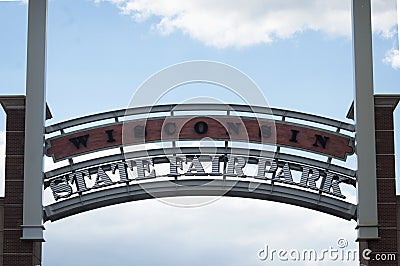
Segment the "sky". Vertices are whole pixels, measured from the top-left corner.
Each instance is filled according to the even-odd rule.
[[[199,0],[193,1],[171,0],[50,0],[48,11],[47,74],[47,101],[54,118],[47,125],[85,115],[127,107],[134,92],[148,77],[164,68],[177,63],[194,60],[210,60],[228,64],[242,71],[256,82],[272,107],[301,111],[349,122],[345,117],[353,98],[353,71],[350,0],[283,0],[221,1]],[[196,208],[179,208],[166,205],[155,200],[149,200],[112,206],[70,217],[54,223],[46,223],[43,265],[216,265],[264,265],[268,262],[257,259],[257,251],[267,245],[277,249],[334,248],[338,239],[343,238],[349,242],[349,248],[356,248],[356,223],[303,208],[270,202],[236,198],[223,198],[214,203]],[[25,94],[27,15],[27,4],[21,1],[0,1],[0,95]],[[400,94],[400,64],[396,9],[396,0],[372,0],[373,32],[374,89],[376,94]],[[239,102],[238,98],[230,93],[211,86],[184,86],[160,99],[160,103],[178,103],[193,97],[205,96],[221,99],[227,102]],[[400,151],[400,111],[395,112],[396,149]],[[4,154],[4,114],[0,114],[0,131],[3,137],[0,144]],[[299,262],[295,265],[338,265],[333,262],[315,263]],[[280,265],[285,262],[275,261],[269,265]],[[357,262],[347,262],[342,265],[357,265]]]

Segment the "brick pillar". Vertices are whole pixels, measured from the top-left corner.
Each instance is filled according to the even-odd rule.
[[[365,260],[360,255],[361,265],[374,265],[391,266],[400,265],[398,254],[395,261],[384,260],[377,260],[377,258],[382,258],[391,254],[396,254],[398,250],[397,241],[397,206],[396,193],[395,170],[394,131],[393,112],[400,99],[400,95],[375,95],[375,129],[376,151],[377,190],[378,217],[379,231],[379,240],[366,240],[360,241],[359,245],[360,253],[367,248],[373,252],[368,256],[371,258],[369,261]]]
[[[3,264],[3,256],[4,238],[4,198],[0,198],[0,266],[4,265]]]
[[[398,254],[400,254],[400,197],[398,194],[397,196],[397,242]],[[400,266],[400,255],[398,255],[398,259],[397,261],[399,266]]]
[[[23,205],[24,173],[24,146],[25,124],[25,96],[0,96],[0,101],[7,115],[6,122],[6,148],[5,171],[5,186],[4,209],[3,265],[8,266],[20,266],[41,265],[41,255],[42,243],[33,241],[24,241],[20,239],[22,235]]]

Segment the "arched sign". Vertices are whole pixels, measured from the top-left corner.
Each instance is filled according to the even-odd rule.
[[[178,112],[175,105],[162,105],[109,112],[76,119],[46,127],[46,133],[52,136],[46,139],[46,154],[56,162],[65,161],[69,164],[47,172],[44,179],[45,191],[51,192],[53,200],[44,207],[44,219],[54,221],[78,213],[118,203],[154,198],[181,196],[229,196],[262,199],[297,205],[331,214],[348,220],[356,218],[356,206],[346,201],[343,189],[355,190],[356,180],[355,171],[333,163],[333,159],[346,161],[347,156],[354,153],[354,125],[325,118],[292,111],[242,105],[200,104],[180,105]],[[130,121],[123,121],[127,112],[130,116]],[[315,153],[323,160],[313,158]],[[205,145],[199,145],[199,141],[204,141]]]
[[[346,159],[347,154],[352,154],[354,126],[323,118],[278,110],[274,110],[273,115],[281,115],[283,122],[287,116],[306,121],[306,125],[291,125],[277,121],[277,127],[272,128],[267,124],[249,125],[252,118],[247,118],[246,131],[252,132],[251,142],[264,144],[269,142],[269,133],[276,134],[277,149],[272,157],[261,148],[240,150],[230,148],[228,143],[242,140],[239,135],[229,140],[223,134],[231,136],[226,126],[236,133],[241,128],[235,124],[220,124],[224,130],[217,134],[208,129],[216,129],[204,120],[194,120],[192,126],[184,124],[182,134],[174,135],[180,119],[160,127],[157,123],[163,122],[162,116],[147,125],[132,124],[133,132],[127,135],[129,145],[137,144],[135,137],[142,138],[142,143],[159,141],[158,133],[171,135],[172,148],[134,151],[127,157],[124,141],[118,142],[119,132],[118,120],[120,112],[102,114],[55,125],[46,129],[49,134],[59,129],[60,136],[50,137],[46,140],[48,145],[47,153],[57,161],[67,160],[69,165],[45,173],[45,190],[51,190],[55,201],[44,206],[45,220],[56,220],[70,215],[115,203],[143,199],[156,196],[209,195],[220,189],[228,196],[243,196],[280,201],[314,209],[349,219],[355,218],[356,206],[342,200],[341,185],[356,184],[355,171],[333,164],[332,159]],[[385,233],[379,232],[378,239],[378,204],[377,191],[388,188],[387,177],[378,180],[376,173],[380,172],[375,147],[374,102],[373,87],[371,12],[370,1],[353,0],[352,5],[355,99],[355,117],[357,125],[358,174],[362,177],[358,183],[358,238],[362,247],[374,247],[380,251],[391,243],[397,245],[396,238],[389,237],[385,223],[379,230],[386,229]],[[32,241],[36,255],[40,253],[37,243],[43,240],[42,209],[42,178],[43,133],[45,101],[45,83],[47,7],[47,0],[29,1],[26,112],[26,124],[24,156],[23,210],[22,239]],[[223,148],[217,147],[205,154],[194,149],[176,148],[176,141],[197,139],[196,134],[207,134],[226,143]],[[282,153],[281,147],[301,149],[326,156],[326,161]],[[104,122],[97,131],[90,126],[66,134],[65,129],[113,117],[116,122],[111,124]],[[165,177],[171,177],[175,186],[163,185],[165,181],[158,180],[161,176],[155,169],[155,165],[169,162],[169,173]],[[94,152],[118,147],[121,152],[106,156],[95,156]],[[326,125],[335,128],[328,131],[308,127],[308,122]],[[251,164],[258,166],[257,174],[247,176],[245,167]],[[95,157],[78,162],[73,160],[83,154],[89,154]],[[206,177],[222,176],[222,181],[211,183]],[[379,220],[397,221],[386,212]],[[21,250],[10,252],[21,257],[28,254]],[[292,171],[300,172],[299,182],[295,182]],[[395,208],[396,204],[381,201],[379,206],[390,206]],[[242,186],[257,179],[258,186]],[[211,172],[203,169],[206,163],[211,164]],[[338,134],[342,130],[348,130],[349,136]],[[183,162],[188,166],[189,171],[183,172]],[[193,175],[197,177],[192,180],[182,178]],[[238,182],[231,182],[227,177],[237,178]],[[119,179],[113,181],[112,174],[117,174]],[[40,255],[33,259],[40,263]],[[390,230],[397,230],[391,223]],[[89,180],[95,181],[89,187]],[[66,147],[61,148],[63,140]],[[11,257],[10,261],[19,261]],[[104,143],[104,132],[107,138]],[[228,186],[229,190],[221,189]],[[379,154],[389,156],[394,154]],[[195,133],[189,131],[191,127]]]
[[[199,117],[193,118],[177,117],[166,121],[166,117],[143,120],[139,120],[125,124],[126,130],[131,132],[125,139],[125,144],[141,144],[160,141],[183,140],[199,140],[206,137],[216,140],[239,141],[257,143],[275,143],[280,146],[301,149],[312,152],[318,153],[338,159],[345,160],[348,154],[353,154],[352,139],[347,136],[331,132],[279,121],[272,123],[267,120],[263,120],[247,118],[223,117],[211,116],[213,117]],[[48,140],[47,155],[51,156],[57,161],[95,151],[118,147],[122,146],[122,123],[118,123],[87,130],[55,137]]]

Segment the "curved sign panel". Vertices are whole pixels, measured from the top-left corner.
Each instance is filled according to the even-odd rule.
[[[174,106],[143,107],[131,110],[122,110],[80,118],[47,127],[46,132],[54,135],[46,140],[46,153],[56,162],[64,161],[68,164],[45,173],[44,184],[45,192],[53,198],[44,208],[45,220],[53,221],[89,210],[123,202],[154,198],[181,196],[231,196],[270,200],[313,209],[347,219],[356,219],[356,206],[346,201],[345,191],[354,190],[356,183],[356,171],[332,163],[332,159],[346,160],[348,155],[354,154],[354,126],[343,122],[301,113],[284,110],[236,105],[227,106],[216,105],[194,105],[180,106],[181,113],[173,111]],[[201,147],[195,142],[201,140],[211,141],[213,145]],[[140,115],[135,119],[118,121],[128,114]],[[259,118],[260,114],[269,114],[275,119]],[[293,150],[291,154],[283,153],[280,147]],[[180,143],[189,143],[189,146],[175,146]],[[151,148],[141,144],[155,143]],[[306,154],[317,154],[322,160]],[[186,111],[195,111],[195,115],[188,115]],[[140,116],[149,114],[153,115],[147,119]],[[94,127],[86,126],[94,122],[98,123]],[[256,144],[245,147],[236,144]],[[232,110],[241,114],[232,116]],[[78,130],[65,132],[78,126]],[[217,111],[227,113],[216,115]],[[168,117],[164,112],[172,112]],[[114,151],[110,155],[105,150]],[[111,117],[115,122],[109,124]],[[161,143],[171,144],[165,147]],[[339,131],[349,132],[344,134]]]
[[[349,154],[353,154],[352,140],[349,136],[295,124],[276,121],[272,123],[267,120],[246,118],[209,116],[205,117],[187,118],[181,117],[148,119],[124,123],[124,145],[177,140],[197,140],[208,138],[215,140],[223,140],[272,144],[280,146],[305,150],[329,156],[338,159],[345,160]],[[47,154],[57,161],[83,154],[105,149],[123,146],[123,125],[121,124],[109,125],[52,138],[48,140]]]

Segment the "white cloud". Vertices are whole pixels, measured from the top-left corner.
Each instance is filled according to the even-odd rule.
[[[27,4],[28,2],[28,0],[0,0],[0,2],[20,2],[24,4]]]
[[[392,49],[387,52],[385,57],[383,60],[383,62],[387,64],[392,66],[395,69],[400,69],[400,57],[399,50],[393,49]]]
[[[395,36],[396,32],[395,27],[397,23],[396,0],[388,1],[390,0],[372,0],[372,5],[373,19],[372,24],[374,31],[381,35],[382,37],[387,38],[391,38]]]
[[[206,0],[191,1],[175,0],[95,0],[96,3],[105,2],[110,2],[116,5],[123,14],[130,15],[138,22],[155,19],[152,28],[161,34],[166,35],[179,31],[210,46],[221,48],[230,47],[244,47],[264,43],[269,43],[277,39],[285,39],[307,30],[319,31],[334,37],[342,36],[351,37],[351,1],[341,0],[332,0],[328,1],[318,0],[257,0],[249,1],[239,0],[235,1],[227,0],[216,1]],[[394,36],[394,25],[396,25],[396,0],[373,0],[373,23],[374,31],[387,38]]]

